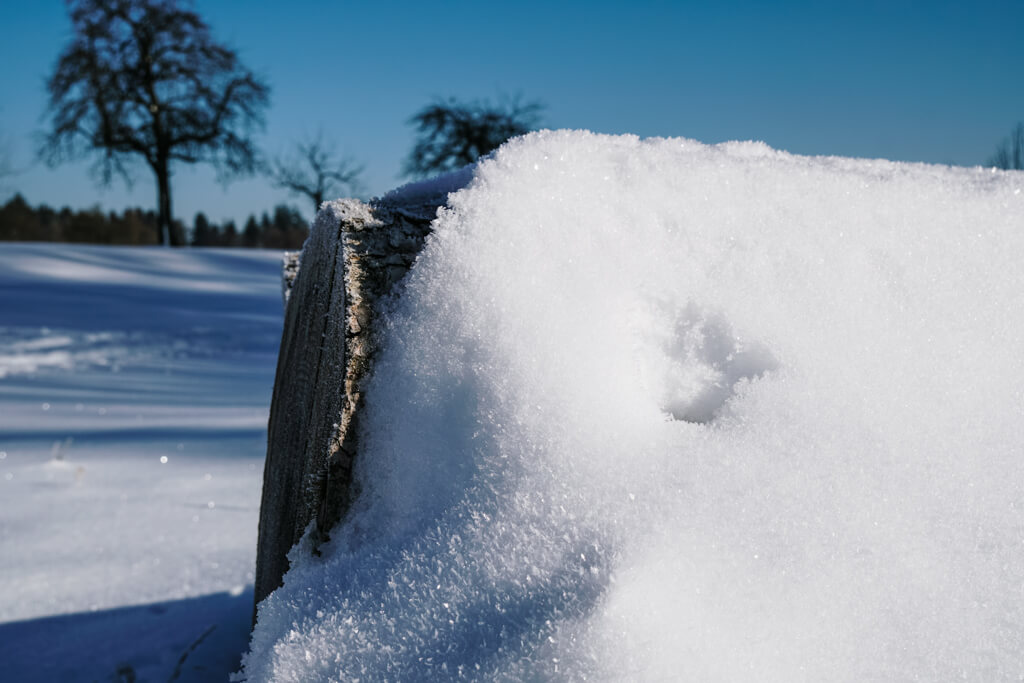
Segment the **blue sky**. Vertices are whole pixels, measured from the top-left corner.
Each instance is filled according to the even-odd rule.
[[[415,137],[406,119],[436,97],[491,98],[515,93],[545,102],[544,126],[652,136],[682,136],[709,142],[752,138],[795,153],[873,157],[965,165],[982,164],[1016,122],[1024,120],[1024,0],[987,1],[711,2],[349,2],[196,0],[195,6],[219,39],[236,48],[247,66],[267,78],[273,99],[259,144],[271,156],[287,151],[290,144],[319,130],[365,166],[366,195],[380,194],[403,182],[399,168]],[[155,206],[155,189],[147,169],[141,166],[131,191],[120,180],[103,189],[89,175],[87,162],[51,169],[33,160],[34,134],[44,128],[45,81],[70,33],[65,6],[58,0],[0,2],[0,137],[20,173],[0,182],[0,202],[19,190],[30,202],[121,210],[127,205]],[[236,219],[289,201],[308,214],[307,203],[255,178],[220,186],[206,167],[178,167],[172,185],[175,215],[189,223],[199,209],[215,220]]]

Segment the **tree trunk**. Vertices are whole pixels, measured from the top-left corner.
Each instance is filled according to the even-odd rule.
[[[183,246],[182,236],[176,231],[173,223],[168,162],[165,160],[160,162],[155,170],[157,178],[158,194],[158,227],[160,231],[162,243],[166,246]]]

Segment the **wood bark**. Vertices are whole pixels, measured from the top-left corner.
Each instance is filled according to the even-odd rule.
[[[260,515],[255,584],[256,605],[280,585],[289,565],[287,554],[306,532],[310,533],[314,552],[344,517],[358,493],[351,470],[358,453],[358,421],[363,381],[370,371],[378,340],[373,320],[383,298],[397,294],[396,287],[412,265],[423,244],[443,195],[403,206],[381,201],[368,205],[353,199],[328,203],[319,213],[300,258],[297,275],[288,297],[268,427],[268,442]]]

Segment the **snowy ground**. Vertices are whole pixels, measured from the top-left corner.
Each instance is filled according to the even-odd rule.
[[[245,647],[251,616],[251,588],[267,416],[282,318],[278,252],[230,250],[179,250],[4,243],[0,248],[0,593],[0,678],[13,681],[118,680],[226,680]]]

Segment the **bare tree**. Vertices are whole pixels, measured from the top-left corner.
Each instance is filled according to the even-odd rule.
[[[269,101],[269,86],[241,65],[235,52],[214,41],[206,24],[196,13],[179,7],[175,0],[67,0],[74,34],[47,83],[52,128],[39,152],[51,166],[71,158],[97,155],[95,168],[105,184],[117,173],[130,184],[129,164],[141,160],[153,171],[157,186],[159,227],[165,244],[182,245],[183,239],[173,220],[170,183],[173,163],[212,162],[222,180],[256,170],[256,150],[249,135],[262,124],[262,114]]]
[[[287,157],[278,157],[268,171],[269,176],[274,184],[295,194],[302,195],[310,199],[314,206],[314,215],[327,196],[340,193],[342,188],[350,194],[357,193],[361,187],[360,177],[364,167],[346,156],[338,154],[333,144],[324,140],[321,133],[314,138],[303,142],[296,143],[292,154]]]
[[[989,159],[986,165],[1009,170],[1024,170],[1024,122],[1017,124],[1008,138],[1004,139],[997,147],[996,152]]]
[[[463,103],[452,100],[432,103],[416,113],[408,122],[418,130],[418,138],[403,167],[404,174],[409,177],[423,177],[454,170],[477,160],[498,147],[510,138],[534,130],[539,122],[543,104],[536,102],[521,103],[517,98],[498,105],[491,105],[488,101]]]

